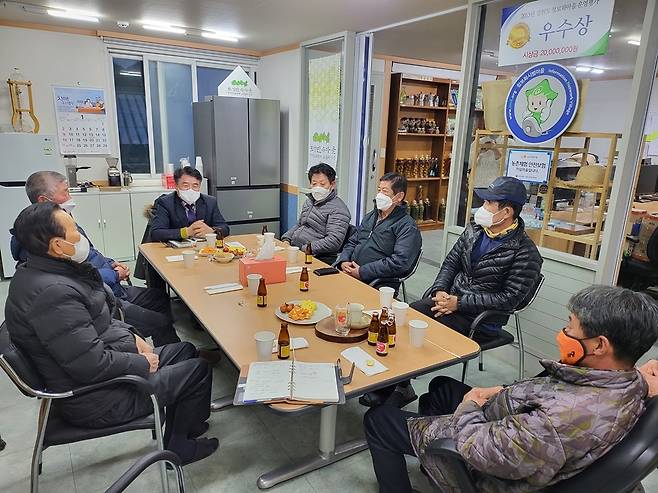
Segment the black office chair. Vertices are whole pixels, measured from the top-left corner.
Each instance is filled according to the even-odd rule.
[[[585,492],[608,493],[629,493],[649,474],[655,470],[658,465],[658,397],[653,397],[647,401],[647,409],[627,436],[602,457],[575,476],[543,489],[543,493],[581,493]],[[446,460],[454,470],[461,493],[478,493],[471,473],[457,450],[453,439],[437,439],[430,444],[429,452]]]
[[[180,458],[173,452],[166,450],[160,450],[151,452],[137,460],[124,474],[107,489],[105,493],[120,493],[126,490],[139,475],[144,472],[147,468],[156,463],[162,461],[171,466],[175,473],[177,481],[177,488],[179,493],[185,493],[184,477]]]
[[[619,276],[619,285],[635,291],[643,291],[652,286],[658,286],[658,227],[651,235],[647,243],[646,252],[649,261],[645,262],[629,257],[624,257],[621,262]]]
[[[520,323],[519,314],[533,303],[537,296],[544,282],[544,275],[540,274],[539,280],[532,295],[528,296],[520,306],[509,312],[494,310],[488,310],[483,312],[475,318],[471,325],[469,337],[473,339],[476,331],[480,325],[492,316],[514,316],[519,350],[519,357],[518,376],[519,380],[524,379],[524,362],[525,352],[522,329]],[[483,372],[483,352],[489,350],[514,343],[514,336],[502,328],[498,337],[485,343],[480,344],[479,366],[479,370]],[[464,362],[461,381],[464,382],[468,366],[468,362]]]
[[[380,287],[387,286],[394,287],[396,296],[398,295],[398,291],[401,290],[404,302],[408,302],[405,281],[412,277],[416,273],[422,256],[422,248],[414,261],[414,265],[411,271],[403,277],[397,278],[379,278],[375,279],[368,284],[376,289]]]
[[[151,430],[155,437],[158,450],[164,451],[162,431],[163,421],[157,399],[149,382],[141,377],[131,375],[121,376],[102,382],[59,393],[49,392],[31,361],[11,341],[5,322],[0,325],[0,366],[22,394],[28,397],[40,399],[40,404],[36,438],[32,456],[31,475],[31,493],[38,493],[38,481],[41,469],[43,451],[48,447],[73,443],[135,430]],[[63,420],[51,406],[53,400],[77,397],[98,389],[109,387],[119,384],[133,385],[139,391],[150,396],[153,406],[153,414],[139,418],[123,424],[101,428],[83,428],[74,426]],[[167,480],[164,462],[161,469],[163,491],[167,492]]]

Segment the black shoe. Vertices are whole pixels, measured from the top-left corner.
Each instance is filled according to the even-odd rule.
[[[366,393],[359,398],[359,403],[364,406],[369,407],[377,407],[381,405],[390,397],[391,393],[391,388],[386,388]]]
[[[221,351],[218,348],[210,350],[204,349],[198,349],[198,356],[212,366],[218,363],[221,359],[222,355]]]
[[[204,434],[209,430],[209,423],[207,422],[202,422],[196,426],[192,427],[188,436],[191,439],[195,439],[200,437]]]
[[[203,459],[213,454],[219,448],[219,442],[217,438],[200,438],[191,441],[195,442],[195,452],[191,455],[187,455],[180,453],[175,450],[171,450],[178,454],[181,460],[181,465],[185,466]],[[166,466],[169,470],[173,469],[167,462]]]
[[[395,390],[384,403],[384,404],[402,409],[403,408],[418,398],[412,386],[408,385],[407,387],[402,387],[398,386]]]

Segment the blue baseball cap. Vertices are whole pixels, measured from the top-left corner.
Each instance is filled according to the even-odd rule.
[[[525,187],[521,181],[512,177],[502,176],[497,178],[486,188],[475,188],[474,190],[478,197],[484,200],[500,202],[501,201],[509,201],[522,206],[527,202],[527,192]]]

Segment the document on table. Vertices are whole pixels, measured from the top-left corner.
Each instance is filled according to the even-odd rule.
[[[247,248],[241,243],[237,241],[228,241],[224,243],[226,246],[234,248],[241,248],[245,250],[247,250]]]
[[[221,284],[210,286],[205,287],[204,290],[210,295],[224,293],[243,289],[243,286],[239,283],[224,283],[226,284]]]
[[[286,267],[286,274],[289,275],[287,274],[301,273],[303,268],[300,266],[294,266],[290,267]]]
[[[351,362],[355,364],[362,372],[368,376],[372,376],[388,370],[388,368],[365,351],[359,347],[354,346],[341,352],[341,355]],[[369,360],[373,362],[370,367],[368,364]]]
[[[170,255],[172,256],[167,256],[165,257],[168,262],[174,262],[183,261],[183,255]]]

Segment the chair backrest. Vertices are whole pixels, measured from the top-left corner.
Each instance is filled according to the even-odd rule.
[[[341,247],[341,250],[346,246],[349,240],[357,231],[357,227],[349,223],[346,235],[346,236]]]
[[[40,391],[44,390],[44,383],[30,359],[25,356],[20,349],[13,344],[5,321],[0,326],[0,366],[20,391],[25,395],[29,397],[36,397]]]
[[[519,312],[523,310],[533,303],[537,296],[543,284],[545,279],[544,275],[540,273],[539,278],[534,290],[530,292],[518,307],[516,307],[514,311]]]
[[[645,412],[625,438],[599,459],[576,476],[545,489],[545,493],[581,493],[586,492],[609,493],[626,493],[632,491],[638,483],[658,466],[658,397],[652,397],[647,403],[647,407]]]
[[[416,258],[414,266],[410,273],[408,274],[403,278],[400,280],[404,281],[408,279],[413,276],[416,272],[419,266],[422,256],[422,249],[421,249],[418,254],[417,258]]]

